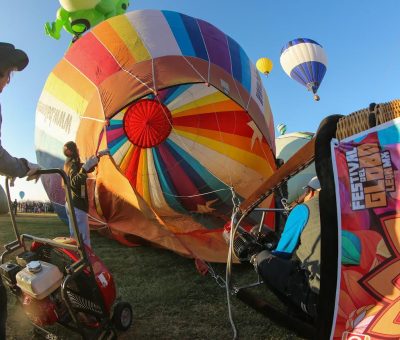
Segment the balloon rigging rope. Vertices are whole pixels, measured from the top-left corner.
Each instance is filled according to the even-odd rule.
[[[57,202],[51,201],[51,203],[62,207],[65,207],[65,205]]]
[[[210,194],[221,191],[226,191],[231,190],[233,189],[222,188],[224,189],[219,189],[204,193],[193,195],[175,195],[165,192],[162,193],[165,194],[165,195],[180,198],[190,198],[202,196]]]
[[[225,284],[227,301],[228,313],[229,319],[233,333],[233,339],[236,340],[238,335],[236,326],[234,321],[233,316],[230,298],[231,292],[231,276],[232,264],[233,242],[234,230],[233,226],[235,226],[236,215],[238,214],[239,210],[239,205],[240,203],[237,197],[233,188],[231,188],[233,208],[230,223],[231,221],[229,244],[227,260],[226,271]]]
[[[241,102],[244,107],[244,102],[237,85],[237,83],[234,78],[234,84],[237,92],[239,96]],[[228,51],[229,55],[231,61],[232,59],[232,57],[231,52],[228,48]],[[233,69],[232,62],[231,64],[231,72],[232,76],[234,74]],[[227,38],[226,36],[226,41],[229,46],[229,43]],[[251,98],[251,94],[250,92],[250,96]]]
[[[189,61],[186,57],[187,56],[182,55],[182,56],[184,59],[189,65],[197,74],[198,75],[202,78],[205,83],[209,82],[206,80],[208,79],[205,79],[202,75]]]
[[[208,62],[208,74],[207,83],[209,83],[210,77],[210,73],[211,65],[209,53],[207,48],[204,50],[206,50]],[[204,39],[203,34],[201,34],[201,36],[204,46],[208,46],[207,45]],[[196,21],[198,28],[199,32],[203,32],[202,31],[199,25],[199,23],[196,19]]]
[[[82,120],[83,119],[91,120],[104,123],[106,122],[106,119],[97,119],[97,118],[82,116],[84,117],[80,117],[78,118]]]
[[[93,220],[97,222],[105,225],[106,227],[107,225],[107,223],[101,220],[97,219],[96,218],[92,216],[88,213],[87,216],[88,214],[88,218],[89,217]]]
[[[154,59],[153,57],[151,61],[152,69],[152,75],[154,90],[153,88],[153,93],[156,94],[157,94],[157,89],[155,79],[154,64]]]
[[[127,70],[125,69],[120,65],[121,69],[125,72],[127,73],[141,84],[143,85],[149,90],[153,93],[154,93],[154,89],[153,89],[144,82],[139,78]]]
[[[144,82],[136,76],[122,66],[119,61],[111,50],[109,50],[107,46],[99,39],[97,39],[100,44],[103,45],[104,49],[107,50],[114,60],[117,63],[121,70],[125,72],[135,79],[147,88],[152,92],[154,92],[155,91]],[[139,37],[142,42],[143,40],[143,39],[140,35]],[[139,35],[138,32],[137,34]],[[154,81],[154,78],[153,79]]]
[[[99,230],[108,229],[110,231],[111,231],[109,225],[105,222],[97,219],[92,216],[89,213],[87,214],[90,219],[96,222],[103,224],[103,226],[95,229],[95,230]]]
[[[87,214],[89,218],[90,218],[95,221],[104,225],[105,226],[96,230],[102,229],[107,227],[108,228],[109,228],[108,224],[105,222],[95,218],[89,214]],[[65,207],[65,204],[63,204],[53,201],[50,202],[53,204],[61,207]]]

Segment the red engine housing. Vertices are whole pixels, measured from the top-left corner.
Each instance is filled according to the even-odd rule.
[[[38,300],[28,295],[23,293],[23,299],[22,306],[26,314],[31,321],[35,324],[41,326],[52,325],[58,321],[58,317],[56,313],[56,307],[49,297],[45,298],[41,300]]]

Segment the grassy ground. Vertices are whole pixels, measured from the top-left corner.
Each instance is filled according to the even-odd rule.
[[[225,290],[217,285],[210,275],[202,276],[197,272],[193,260],[181,257],[169,251],[148,247],[140,247],[128,248],[92,232],[92,245],[95,252],[103,261],[114,275],[119,295],[132,304],[134,313],[134,324],[128,331],[120,335],[119,339],[231,339],[233,333],[229,322]],[[232,309],[236,326],[239,332],[239,339],[300,339],[285,329],[277,326],[232,296]],[[22,232],[42,237],[66,236],[68,228],[55,215],[21,214],[16,218]],[[7,324],[8,339],[32,339],[32,328],[12,296],[9,296],[9,318]],[[3,244],[14,239],[9,216],[0,216],[0,252],[3,248]],[[250,267],[234,266],[234,281],[247,281],[255,278]],[[62,338],[69,339],[78,338],[62,327],[56,327],[52,330]],[[224,277],[225,265],[217,264],[213,268]],[[264,286],[257,289],[264,295]]]

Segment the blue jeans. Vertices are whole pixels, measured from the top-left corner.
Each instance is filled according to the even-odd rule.
[[[90,230],[88,221],[88,217],[86,212],[76,208],[74,208],[75,215],[76,217],[77,225],[79,232],[82,236],[83,241],[87,246],[91,247],[90,240]],[[69,208],[67,202],[65,205],[69,223],[70,236],[74,238],[74,231],[70,214]]]

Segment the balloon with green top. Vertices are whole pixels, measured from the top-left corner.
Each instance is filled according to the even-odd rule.
[[[49,36],[55,39],[60,39],[62,27],[63,28],[75,37],[73,38],[76,39],[85,32],[87,31],[101,22],[111,17],[125,13],[129,6],[129,0],[59,0],[61,6],[57,12],[55,21],[50,23],[48,21],[45,25],[45,33]]]

